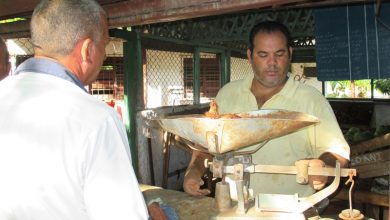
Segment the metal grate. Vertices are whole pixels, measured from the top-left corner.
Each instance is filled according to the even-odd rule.
[[[156,49],[144,49],[144,88],[145,106],[148,108],[153,108],[165,106],[188,105],[193,104],[193,48],[189,46],[185,47],[175,47],[174,44],[167,47]],[[108,102],[123,102],[124,94],[123,45],[123,39],[112,38],[110,43],[106,48],[107,59],[104,61],[102,69],[96,81],[88,86],[88,91],[99,99]],[[201,103],[207,102],[214,98],[219,90],[220,80],[220,68],[217,55],[210,53],[200,53],[201,64],[200,69],[200,91]],[[16,45],[17,50],[14,49],[10,52],[14,67],[33,55],[33,47],[29,38],[21,38],[19,39],[9,39],[6,45]],[[240,79],[252,71],[247,59],[231,57],[231,81]],[[155,45],[164,45],[163,41],[155,41]]]
[[[148,49],[146,51],[144,92],[147,108],[151,108],[165,106],[185,105],[193,103],[193,53],[173,52]],[[207,102],[214,98],[219,90],[220,80],[220,69],[218,60],[215,54],[201,53],[200,58],[201,65],[200,68],[200,91],[201,103]]]
[[[15,70],[17,66],[25,60],[33,56],[34,52],[34,49],[32,44],[30,38],[17,38],[15,39],[8,39],[6,42],[8,50],[10,54],[11,70],[11,74],[10,72],[11,76]]]
[[[247,75],[251,73],[252,73],[252,68],[247,59],[232,57],[231,58],[231,81],[233,81],[238,80],[243,78]]]
[[[174,52],[146,49],[146,54],[145,76],[144,92],[145,102],[146,100],[145,106],[148,108],[188,104],[192,103],[192,96],[184,92],[184,71],[183,60],[188,59],[192,59],[192,54],[190,53]]]
[[[203,97],[203,101],[210,101],[207,99],[215,97],[220,87],[220,65],[218,60],[215,54],[205,53],[200,53],[200,93],[201,100]],[[193,60],[188,58],[184,60],[184,66],[185,72],[184,70],[185,92],[187,94],[192,94],[193,92]]]
[[[89,92],[93,95],[104,101],[109,102],[117,100],[123,100],[124,94],[124,80],[123,61],[123,57],[108,57],[104,62],[100,72],[96,81],[92,83],[89,87]]]

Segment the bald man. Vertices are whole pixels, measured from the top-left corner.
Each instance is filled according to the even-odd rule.
[[[4,78],[8,76],[11,66],[9,60],[9,55],[6,44],[5,45],[5,41],[1,36],[0,38],[0,81],[4,79]]]
[[[0,180],[0,220],[7,220],[112,220],[149,219],[145,202],[132,165],[130,150],[125,127],[115,110],[88,93],[85,86],[96,80],[105,57],[105,47],[110,42],[106,13],[96,0],[43,0],[36,6],[31,19],[31,37],[34,47],[34,57],[21,63],[11,76],[0,83]]]

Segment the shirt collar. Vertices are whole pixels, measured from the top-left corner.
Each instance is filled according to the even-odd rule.
[[[292,76],[293,75],[289,72],[288,71],[287,76],[288,77],[287,81],[281,91],[280,91],[271,97],[272,100],[272,98],[280,95],[281,96],[290,97],[294,95],[294,92],[298,85]],[[247,92],[251,92],[252,80],[253,82],[254,77],[254,73],[250,73],[252,74],[249,74],[243,79],[244,81],[242,88],[243,90]]]
[[[292,97],[295,95],[295,92],[298,86],[299,86],[299,82],[295,80],[292,74],[290,73],[288,73],[288,77],[287,81],[281,91],[278,91],[280,92],[274,95],[279,95],[283,96],[287,98]]]
[[[32,72],[46,74],[58,77],[68,81],[76,85],[82,89],[86,92],[87,92],[80,80],[70,71],[63,66],[63,65],[59,63],[54,60],[42,58],[37,58],[33,57],[28,59],[18,66],[14,73],[14,75],[16,75],[25,72]]]

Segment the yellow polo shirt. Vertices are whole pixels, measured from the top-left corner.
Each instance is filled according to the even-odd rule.
[[[310,126],[293,133],[277,138],[271,140],[259,150],[252,155],[252,163],[257,164],[293,166],[296,160],[307,158],[318,158],[322,153],[329,152],[337,154],[349,160],[350,149],[344,138],[332,109],[325,97],[315,88],[297,81],[290,77],[281,91],[276,94],[263,105],[261,109],[281,109],[306,113],[317,117],[320,121],[318,124]],[[231,82],[224,86],[219,92],[216,98],[218,109],[220,114],[245,112],[259,109],[255,97],[250,90],[253,78],[253,73],[243,79]],[[299,197],[304,197],[313,194],[314,190],[308,185],[301,185],[295,182],[295,175],[269,174],[263,174],[258,173],[250,175],[250,186],[254,191],[254,193],[291,194],[298,193]],[[243,149],[242,150],[254,149],[254,145]]]

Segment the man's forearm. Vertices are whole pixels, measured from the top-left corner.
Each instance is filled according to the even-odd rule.
[[[347,167],[348,161],[348,160],[336,154],[331,153],[329,152],[325,152],[327,153],[323,153],[319,158],[321,160],[327,165],[330,166],[335,167],[335,162],[337,159],[340,163],[340,166],[343,167]]]
[[[207,159],[211,159],[212,157],[211,155],[198,151],[193,151],[191,160],[189,164],[186,172],[186,176],[189,175],[194,177],[198,177],[200,178],[206,171],[206,169],[204,165],[204,160]]]
[[[205,153],[204,153],[197,151],[193,151],[191,160],[185,174],[183,185],[184,191],[191,195],[198,196],[207,195],[211,192],[207,189],[200,189],[200,188],[203,184],[202,176],[203,176],[206,171],[206,169],[204,165],[204,160],[207,158],[211,158],[211,156]]]

